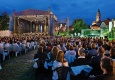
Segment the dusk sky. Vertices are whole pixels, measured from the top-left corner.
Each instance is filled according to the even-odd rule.
[[[16,10],[14,11],[19,11],[27,9],[33,9],[44,10],[48,10],[49,5],[50,7],[52,12],[57,16],[58,20],[64,20],[68,17],[70,17],[70,24],[72,23],[73,19],[81,18],[84,19],[87,24],[91,25],[91,24],[95,19],[98,8],[100,9],[101,13],[101,19],[103,20],[107,18],[111,18],[109,19],[115,18],[115,0],[0,0],[0,13],[4,12],[2,11],[7,11],[10,15],[14,8]]]

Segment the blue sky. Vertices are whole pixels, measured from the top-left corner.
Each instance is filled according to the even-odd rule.
[[[70,24],[72,23],[73,19],[81,18],[85,20],[86,23],[90,25],[95,19],[96,14],[98,9],[99,8],[101,12],[101,16],[102,20],[106,19],[107,18],[111,18],[109,19],[115,18],[115,0],[0,0],[0,13],[4,12],[2,11],[7,11],[10,15],[14,8],[16,10],[14,11],[19,11],[27,9],[35,9],[44,10],[48,10],[49,5],[50,7],[52,12],[57,16],[58,20],[63,20],[67,18],[68,17],[70,17]]]

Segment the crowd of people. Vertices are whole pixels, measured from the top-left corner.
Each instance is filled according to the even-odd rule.
[[[37,54],[35,54],[34,61],[35,61],[34,68],[36,68],[36,79],[40,73],[44,73],[46,75],[51,75],[51,77],[49,80],[87,80],[114,80],[114,69],[115,51],[115,42],[113,41],[108,41],[106,37],[106,39],[100,38],[79,38],[74,38],[56,37],[52,37],[48,38],[43,38],[42,41],[40,41],[38,49]],[[109,79],[110,78],[112,79]]]
[[[37,49],[37,53],[35,53],[34,58],[34,64],[33,66],[36,70],[36,79],[39,80],[44,80],[46,79],[40,78],[40,75],[44,76],[44,78],[48,78],[46,80],[115,80],[114,75],[114,70],[115,52],[115,41],[108,41],[106,37],[105,39],[96,37],[95,38],[89,37],[84,38],[76,37],[78,38],[65,37],[47,36],[40,36],[34,35],[32,36],[28,35],[30,36],[12,37],[6,37],[0,38],[0,56],[1,56],[0,60],[2,61],[6,60],[7,55],[9,59],[11,57],[15,54],[16,58],[19,54],[23,53],[27,53],[26,52],[32,49]]]

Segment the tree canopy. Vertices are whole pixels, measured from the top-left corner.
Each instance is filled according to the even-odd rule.
[[[0,30],[7,30],[9,27],[9,17],[7,12],[3,12],[0,16]]]
[[[83,19],[75,19],[72,24],[74,27],[74,31],[77,33],[81,33],[81,30],[84,29],[88,29],[89,27],[88,26]]]

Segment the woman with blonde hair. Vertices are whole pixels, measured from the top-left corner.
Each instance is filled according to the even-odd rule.
[[[66,78],[66,79],[67,80],[71,79],[70,78],[70,74],[69,73],[68,74],[69,68],[68,66],[69,66],[67,61],[65,60],[64,56],[64,52],[63,51],[59,51],[56,57],[56,59],[53,63],[53,64],[52,68],[53,72],[52,80],[61,80],[65,80],[65,79],[61,79],[63,78],[60,76],[64,76],[64,78]],[[66,76],[67,74],[67,77],[65,77]]]
[[[51,59],[52,61],[56,60],[56,56],[57,56],[59,50],[58,47],[54,46],[52,49],[51,54]]]
[[[56,57],[56,59],[53,63],[52,70],[53,70],[58,67],[65,66],[69,67],[68,66],[68,62],[65,60],[64,56],[64,52],[63,51],[59,51]]]

